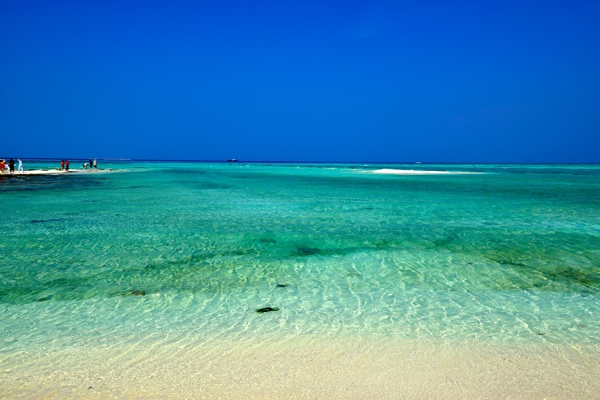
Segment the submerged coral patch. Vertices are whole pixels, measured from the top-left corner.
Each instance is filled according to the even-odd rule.
[[[317,248],[299,246],[297,249],[297,254],[304,256],[307,256],[321,253],[321,250]]]

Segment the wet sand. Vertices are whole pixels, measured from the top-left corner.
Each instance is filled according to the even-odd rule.
[[[358,338],[346,338],[306,335],[283,338],[267,337],[244,339],[195,338],[175,336],[158,340],[149,337],[127,347],[117,346],[71,349],[53,352],[21,353],[0,358],[0,398],[56,398],[81,396],[85,398],[231,398],[235,399],[266,398],[330,399],[401,398],[405,399],[512,398],[526,399],[559,398],[593,399],[600,393],[600,347],[574,347],[544,343],[521,345],[501,345],[490,343],[461,343],[456,341]]]

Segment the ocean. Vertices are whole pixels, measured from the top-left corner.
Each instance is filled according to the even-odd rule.
[[[123,162],[100,160],[99,168],[114,171],[44,176],[0,177],[2,237],[0,241],[0,387],[13,387],[14,378],[45,369],[52,354],[54,370],[73,355],[99,348],[96,361],[117,355],[132,370],[131,359],[159,357],[162,363],[182,355],[174,349],[212,349],[210,343],[252,343],[266,337],[270,343],[308,340],[342,342],[357,339],[379,341],[461,342],[464,346],[594,348],[600,343],[600,165],[407,164]],[[443,175],[385,175],[372,172],[383,169],[451,172]],[[25,169],[55,168],[57,163],[24,161]],[[45,386],[56,387],[56,376]]]

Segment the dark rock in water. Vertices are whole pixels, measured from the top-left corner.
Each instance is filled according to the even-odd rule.
[[[61,222],[67,220],[64,218],[51,218],[49,219],[43,219],[39,220],[35,219],[30,221],[30,223],[35,224],[44,223]]]
[[[317,248],[305,247],[302,246],[297,248],[297,252],[301,255],[312,255],[317,254],[321,252],[321,250]]]
[[[143,296],[147,293],[145,291],[135,290],[136,291],[132,291],[131,294],[133,296]]]
[[[547,334],[544,332],[538,332],[538,335],[542,335],[542,336]]]
[[[288,286],[288,284],[277,284],[276,287],[280,288],[284,288]]]
[[[261,243],[265,243],[274,244],[278,242],[274,239],[268,238],[261,238],[260,241]]]
[[[256,312],[260,314],[268,312],[277,311],[279,311],[279,308],[265,307],[266,308],[261,308],[256,310]]]
[[[49,296],[45,296],[47,297],[43,297],[37,300],[38,302],[47,301],[51,299],[51,297]]]

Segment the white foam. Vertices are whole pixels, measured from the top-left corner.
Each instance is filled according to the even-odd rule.
[[[457,174],[466,174],[470,172],[441,171],[421,170],[409,170],[387,169],[379,169],[372,171],[372,173],[379,174],[383,174],[406,175],[436,175]]]

